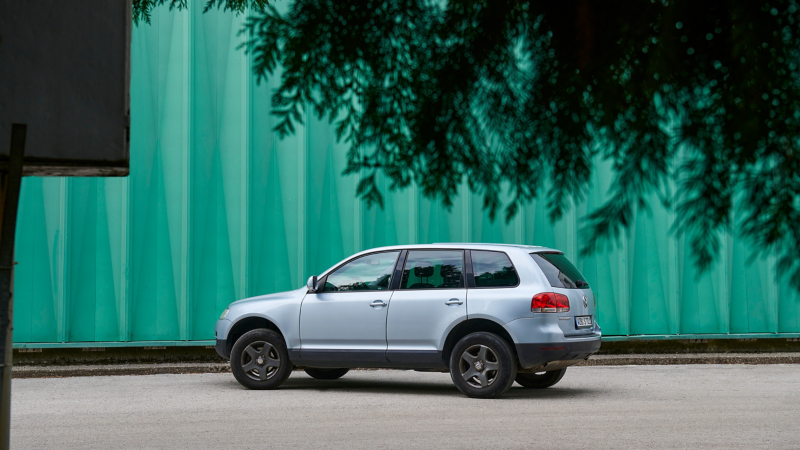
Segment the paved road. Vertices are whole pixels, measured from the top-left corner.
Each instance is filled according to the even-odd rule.
[[[800,449],[800,365],[686,365],[682,366],[620,366],[571,368],[558,386],[542,391],[514,388],[499,400],[477,400],[466,398],[453,387],[447,374],[400,371],[352,371],[339,381],[321,382],[297,371],[278,391],[246,391],[228,374],[124,376],[13,380],[11,448],[343,448],[455,448],[459,449],[516,448],[685,448]]]

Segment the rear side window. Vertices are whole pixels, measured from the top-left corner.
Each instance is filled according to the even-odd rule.
[[[533,253],[531,256],[541,269],[548,280],[552,287],[571,289],[584,289],[590,287],[585,279],[576,267],[561,253]]]
[[[473,251],[471,253],[474,277],[476,287],[506,287],[519,285],[519,278],[510,260],[506,254],[502,252],[490,251]]]

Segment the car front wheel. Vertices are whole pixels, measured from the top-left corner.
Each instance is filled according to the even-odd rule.
[[[563,377],[566,371],[566,367],[562,369],[540,373],[518,373],[516,377],[516,382],[526,388],[542,389],[550,387],[559,382]]]
[[[255,329],[241,336],[234,345],[231,352],[231,363],[232,373],[239,383],[250,389],[274,389],[281,385],[289,376],[292,370],[292,364],[289,360],[286,346],[282,337],[273,331],[266,329]]]
[[[350,369],[344,368],[327,369],[323,368],[306,368],[305,371],[308,375],[316,379],[323,380],[333,380],[338,379],[345,375]]]
[[[477,398],[495,398],[506,392],[513,385],[517,371],[517,367],[515,355],[509,344],[498,335],[487,332],[476,332],[463,337],[454,347],[450,357],[450,366],[451,378],[458,389],[468,397]]]

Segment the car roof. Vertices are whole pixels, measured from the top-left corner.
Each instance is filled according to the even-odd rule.
[[[495,250],[502,251],[511,248],[516,248],[532,252],[561,252],[560,250],[541,246],[517,244],[495,243],[477,243],[455,242],[449,242],[445,243],[421,244],[410,244],[373,248],[358,253],[365,253],[386,250],[423,249],[439,249],[450,248],[465,249],[488,250]]]
[[[483,250],[506,251],[510,249],[532,253],[537,252],[555,252],[562,253],[560,250],[546,247],[529,245],[496,243],[474,243],[451,242],[447,243],[419,244],[411,244],[379,247],[367,249],[349,256],[333,266],[324,272],[319,276],[323,276],[350,260],[363,255],[384,251],[402,250],[447,249],[462,249]]]

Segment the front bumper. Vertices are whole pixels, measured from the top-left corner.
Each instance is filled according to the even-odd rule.
[[[226,319],[219,319],[215,325],[215,336],[216,340],[215,349],[218,354],[225,359],[229,361],[231,349],[227,343],[227,338],[229,330],[233,323]]]
[[[223,339],[217,339],[216,341],[215,348],[216,352],[225,360],[230,360],[230,349],[227,345],[227,340]]]
[[[524,369],[530,369],[543,366],[547,363],[555,361],[572,362],[576,363],[589,357],[600,349],[601,341],[600,336],[590,339],[582,339],[571,342],[567,341],[544,343],[515,344],[520,365]],[[573,365],[564,363],[564,365]]]

